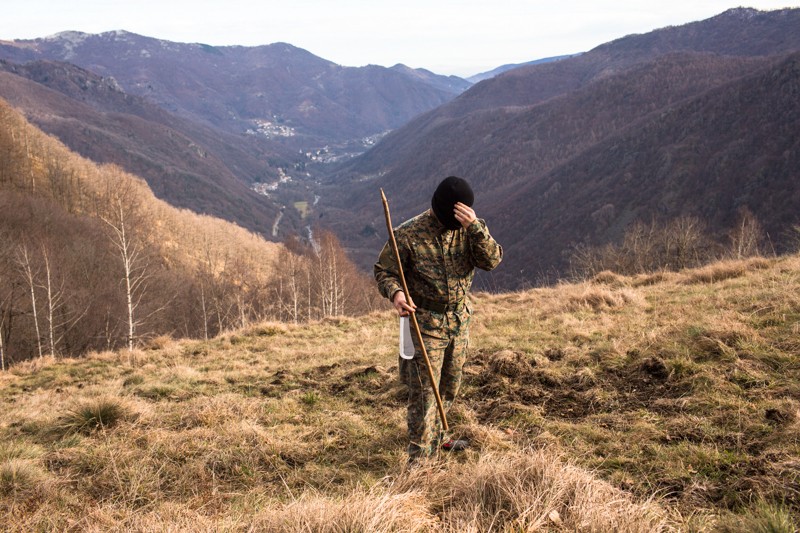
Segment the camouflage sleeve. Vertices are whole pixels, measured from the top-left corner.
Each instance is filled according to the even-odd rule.
[[[467,229],[469,240],[470,252],[474,266],[483,270],[490,271],[494,269],[501,262],[503,255],[503,251],[502,246],[498,244],[490,234],[484,220],[482,219],[476,219]]]
[[[373,268],[374,277],[377,282],[379,292],[385,297],[391,300],[395,293],[402,290],[402,286],[395,256],[389,241],[387,241],[382,250],[376,263]],[[404,248],[398,240],[398,247],[401,257],[401,261],[406,262],[404,258]]]

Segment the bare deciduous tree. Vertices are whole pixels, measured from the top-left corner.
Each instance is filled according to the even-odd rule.
[[[730,244],[730,254],[733,258],[740,259],[760,255],[761,251],[761,244],[763,240],[763,231],[761,225],[753,213],[748,209],[744,208],[739,212],[736,225],[729,234]]]
[[[54,287],[53,280],[53,274],[50,262],[49,254],[45,246],[42,244],[42,253],[44,261],[45,275],[45,283],[43,287],[46,291],[47,303],[48,336],[49,352],[54,358],[57,354],[56,349],[55,322],[54,317],[56,311],[60,306],[62,302],[63,290],[63,284],[58,287]]]
[[[57,276],[50,259],[51,254],[44,242],[41,247],[44,267],[44,284],[40,287],[45,290],[48,332],[48,341],[49,353],[56,358],[59,354],[59,349],[64,333],[68,331],[84,317],[89,309],[88,305],[81,313],[70,312],[66,309],[65,292],[65,283],[63,277],[56,280]]]
[[[321,231],[318,244],[315,248],[315,255],[312,261],[313,265],[312,274],[320,312],[322,317],[342,315],[348,294],[344,278],[346,259],[336,237],[328,231]]]
[[[705,225],[699,218],[691,216],[683,216],[672,220],[668,223],[663,232],[663,248],[668,265],[677,270],[699,265],[707,259],[706,249],[708,244],[705,235]]]
[[[123,268],[123,276],[122,280],[127,312],[127,326],[126,345],[129,350],[133,350],[136,339],[136,330],[141,323],[137,311],[147,290],[147,285],[150,277],[149,270],[149,262],[144,250],[143,244],[135,237],[134,228],[134,212],[137,206],[137,202],[131,187],[124,183],[122,187],[110,193],[106,213],[100,216],[110,230],[109,234],[112,243],[117,252]]]
[[[274,294],[281,318],[285,318],[297,324],[302,318],[301,300],[306,289],[303,285],[307,282],[308,262],[306,258],[284,248],[280,253],[278,262],[280,270],[277,275],[277,285],[274,290]]]
[[[6,368],[5,337],[8,335],[6,329],[7,316],[10,316],[10,308],[7,312],[6,308],[11,297],[12,296],[5,294],[0,295],[0,370],[5,372]],[[5,280],[0,277],[0,284],[4,284]]]
[[[33,266],[31,254],[26,243],[24,242],[17,247],[16,254],[16,258],[17,266],[28,288],[31,302],[32,316],[35,329],[36,344],[39,358],[43,358],[43,350],[38,313],[38,309],[36,296],[37,280],[39,272]]]

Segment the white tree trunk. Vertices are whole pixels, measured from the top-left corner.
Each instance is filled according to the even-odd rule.
[[[129,351],[133,350],[137,325],[136,312],[138,305],[145,290],[145,285],[148,278],[147,267],[143,260],[140,248],[131,238],[128,220],[130,215],[127,211],[128,207],[124,203],[122,198],[114,198],[114,211],[111,217],[102,219],[112,228],[112,241],[119,253],[123,265],[123,269],[127,315],[127,332],[126,345]]]
[[[0,371],[6,371],[5,358],[4,346],[3,337],[3,331],[4,321],[0,319]],[[2,318],[2,315],[0,315],[0,318]]]
[[[35,289],[36,285],[30,255],[26,244],[22,244],[18,251],[17,261],[24,276],[29,288],[32,308],[32,314],[34,322],[39,359],[43,357],[43,350],[38,315]]]
[[[43,248],[43,255],[45,263],[47,301],[48,321],[48,329],[49,351],[53,357],[56,357],[54,323],[54,313],[57,303],[57,299],[58,295],[53,294],[51,270],[49,259],[46,249]]]
[[[201,306],[203,315],[203,319],[204,337],[205,341],[208,342],[208,317],[206,305],[205,292],[205,288],[203,283],[201,283]]]

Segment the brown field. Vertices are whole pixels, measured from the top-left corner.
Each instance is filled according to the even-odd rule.
[[[498,295],[476,294],[471,359],[465,368],[465,384],[449,419],[455,435],[471,438],[473,447],[463,455],[441,457],[409,472],[405,467],[403,391],[396,379],[396,321],[389,311],[298,325],[268,323],[227,333],[207,342],[159,338],[138,350],[95,353],[80,359],[44,359],[21,364],[0,375],[0,522],[10,531],[712,531],[796,531],[800,519],[800,256],[732,262],[668,275],[627,277],[605,272],[588,282]]]

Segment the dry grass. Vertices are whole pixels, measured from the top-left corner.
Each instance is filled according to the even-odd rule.
[[[0,464],[0,496],[14,500],[23,499],[36,491],[40,480],[44,477],[41,471],[34,466],[30,462],[18,459],[11,459]]]
[[[741,518],[757,496],[784,506],[795,519],[800,508],[800,477],[796,473],[800,458],[795,402],[800,394],[800,342],[800,257],[792,256],[775,260],[757,259],[713,265],[701,270],[627,278],[603,272],[589,284],[567,285],[512,295],[481,295],[477,304],[482,320],[478,325],[479,351],[466,370],[470,376],[464,400],[478,415],[478,422],[494,424],[525,441],[566,447],[585,466],[598,469],[602,477],[643,497],[657,493],[679,512],[678,527],[693,530],[713,530],[718,522],[714,510]],[[508,358],[511,347],[523,360]]]
[[[628,280],[626,277],[607,270],[605,270],[598,273],[592,278],[591,282],[597,284],[602,284],[614,287],[621,287],[628,284]]]
[[[800,361],[800,256],[736,263],[696,271],[631,278],[604,273],[591,282],[499,295],[476,294],[471,352],[460,397],[449,418],[455,435],[468,437],[474,446],[466,455],[445,457],[412,471],[405,471],[403,388],[396,382],[396,319],[387,311],[307,325],[261,324],[205,342],[156,339],[145,351],[96,353],[79,360],[39,360],[17,366],[0,377],[0,508],[7,530],[171,531],[563,531],[704,531],[783,530],[796,524],[800,502]]]
[[[740,260],[732,260],[719,262],[688,272],[685,279],[685,283],[713,283],[743,276],[750,271],[769,268],[771,261],[765,258],[757,257]]]
[[[131,416],[130,412],[120,400],[115,398],[95,398],[84,402],[69,410],[57,420],[53,428],[56,433],[64,435],[72,433],[89,433],[99,430],[106,430],[112,428],[126,418]]]
[[[651,502],[636,502],[628,495],[597,479],[584,470],[565,463],[545,450],[530,450],[526,452],[487,453],[473,462],[463,463],[428,464],[402,473],[375,486],[372,491],[355,493],[342,500],[311,495],[262,513],[256,517],[252,529],[260,531],[331,531],[423,531],[462,532],[557,530],[588,531],[654,532],[666,530],[667,525],[664,511]]]

